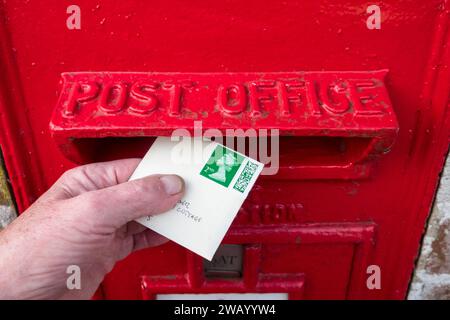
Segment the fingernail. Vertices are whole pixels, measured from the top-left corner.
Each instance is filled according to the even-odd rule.
[[[174,195],[180,193],[183,189],[184,183],[181,177],[180,177],[176,175],[165,175],[167,176],[162,176],[160,179],[163,185],[165,192],[169,195]]]

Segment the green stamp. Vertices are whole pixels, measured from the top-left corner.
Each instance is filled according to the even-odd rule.
[[[228,187],[239,169],[244,159],[244,157],[236,152],[221,145],[218,145],[213,152],[211,156],[199,174],[225,187]]]
[[[242,193],[245,191],[251,180],[258,168],[257,164],[250,161],[248,161],[241,173],[233,188],[238,191]]]

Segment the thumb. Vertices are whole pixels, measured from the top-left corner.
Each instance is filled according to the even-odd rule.
[[[174,175],[153,175],[147,177],[126,182],[102,189],[84,193],[76,197],[66,200],[79,207],[83,213],[88,215],[88,219],[95,225],[103,227],[111,227],[117,229],[124,225],[128,222],[144,216],[158,214],[169,210],[174,207],[181,198],[184,193],[184,183],[181,177]]]

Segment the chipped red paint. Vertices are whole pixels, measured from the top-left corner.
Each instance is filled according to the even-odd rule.
[[[208,103],[203,106],[188,105],[193,112],[214,106],[216,100],[222,111],[196,114],[205,124],[225,129],[240,126],[235,118],[242,116],[244,126],[279,127],[282,131],[280,162],[288,167],[277,176],[259,179],[224,241],[245,244],[243,278],[227,281],[204,278],[200,259],[173,243],[135,253],[121,263],[104,279],[97,298],[153,298],[159,292],[288,292],[291,298],[333,298],[396,299],[405,297],[418,248],[449,140],[450,129],[449,104],[449,2],[441,0],[419,1],[393,0],[378,3],[382,18],[380,31],[366,28],[367,4],[351,0],[342,2],[330,1],[183,1],[171,0],[148,2],[133,0],[120,2],[77,0],[82,15],[81,30],[68,30],[65,25],[67,2],[51,0],[45,2],[9,0],[0,4],[0,143],[19,209],[24,210],[67,169],[75,165],[74,160],[82,163],[131,156],[142,156],[155,134],[165,134],[176,125],[190,126],[176,101],[192,89],[188,85],[163,85],[160,92],[176,99],[166,113],[160,108],[170,105],[170,99],[148,100],[131,77],[138,72],[142,80],[176,80],[189,74],[191,79],[216,86],[200,94],[199,99]],[[326,78],[325,74],[341,75],[340,70],[359,75],[380,74],[377,70],[390,70],[376,91],[388,108],[388,115],[355,116],[336,107],[324,111],[325,123],[313,122],[309,128],[295,114],[301,110],[311,116],[311,109],[297,108],[295,99],[288,104],[284,98],[286,83],[276,75],[292,75],[298,72]],[[280,99],[275,113],[261,113],[249,108],[255,105],[255,88],[248,85],[248,80],[258,74],[270,75]],[[95,86],[65,87],[79,76],[105,87],[107,75],[124,80],[128,84],[126,95],[122,85],[116,84],[114,90],[124,99],[136,102],[119,110],[99,91],[95,102],[88,99],[97,90]],[[382,273],[380,291],[365,288],[366,269],[369,264],[379,265]],[[220,87],[221,82],[210,77],[215,74],[240,80],[226,90]],[[64,101],[72,101],[63,112],[54,106],[61,92]],[[224,95],[231,90],[236,97],[236,105],[225,104]],[[386,142],[379,148],[369,148],[371,139]],[[343,99],[338,86],[330,99]],[[60,89],[57,84],[65,72],[65,82]],[[291,126],[284,122],[288,116],[296,120]],[[154,121],[155,117],[166,122],[167,128]],[[88,71],[69,75],[67,71]],[[89,116],[95,111],[99,118]],[[114,137],[99,139],[100,135]],[[352,147],[343,150],[342,144]]]

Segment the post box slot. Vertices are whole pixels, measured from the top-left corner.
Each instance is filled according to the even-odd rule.
[[[346,168],[368,157],[373,140],[371,138],[349,137],[278,137],[279,149],[279,173],[267,177],[287,179],[291,177],[301,177],[310,170],[316,168]],[[143,157],[148,149],[157,137],[134,137],[130,138],[118,137],[109,137],[107,138],[84,138],[72,140],[74,156],[79,164],[113,160],[125,158]],[[239,151],[262,162],[268,162],[267,166],[273,165],[273,154],[271,137],[267,139],[267,150],[259,155],[260,145],[256,146],[256,157],[250,152],[249,139],[245,138],[246,142],[242,142],[242,138],[234,138],[235,142],[233,144]],[[226,136],[223,141],[230,140]]]
[[[277,179],[361,179],[370,175],[374,159],[390,150],[398,131],[398,124],[383,81],[386,70],[363,72],[301,72],[279,73],[209,73],[199,74],[115,72],[63,73],[62,90],[50,124],[52,136],[65,156],[75,162],[82,163],[123,157],[142,156],[156,136],[170,136],[176,128],[195,135],[206,133],[210,130],[221,132],[224,136],[246,137],[250,131],[254,137],[275,136],[280,138],[279,170],[264,171]]]

